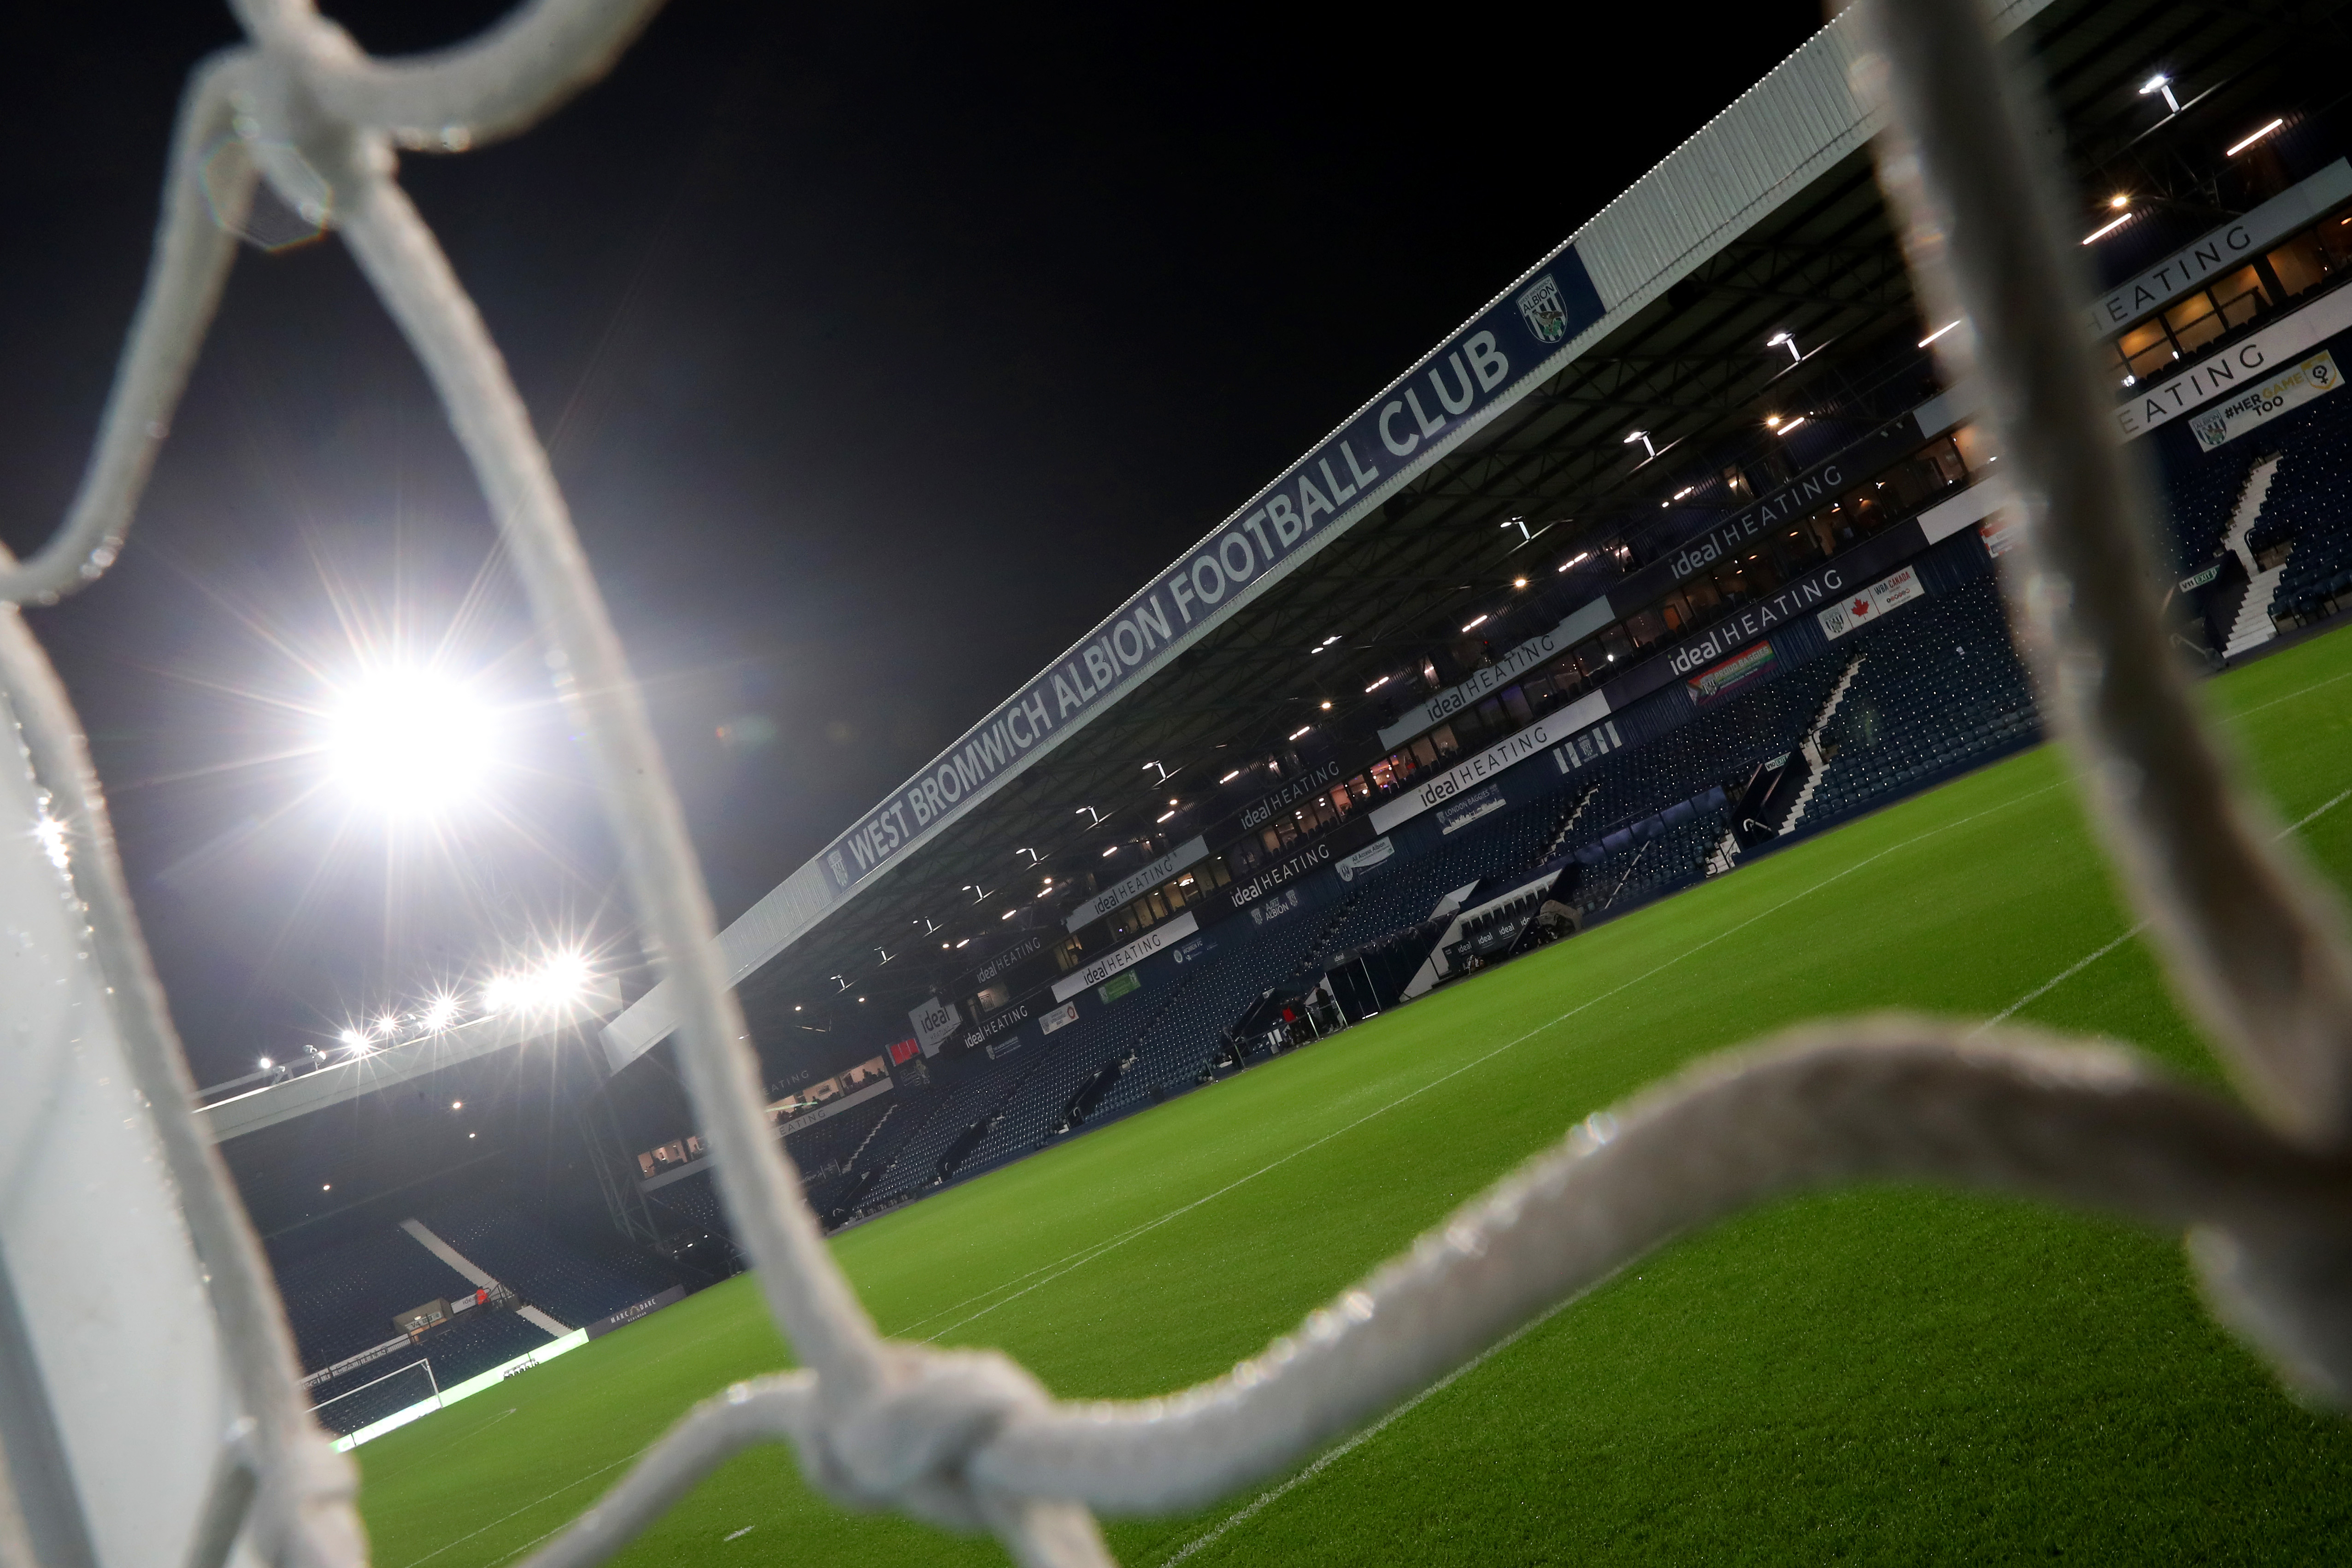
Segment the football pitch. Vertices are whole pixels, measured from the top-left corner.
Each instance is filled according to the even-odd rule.
[[[1126,1564],[1902,1560],[2308,1561],[2352,1556],[2352,1423],[2301,1410],[2200,1309],[2177,1240],[2032,1205],[1885,1186],[1775,1204],[1654,1253],[1419,1400],[1305,1467],[1185,1519],[1108,1521],[1111,1546]],[[2189,1076],[2219,1077],[2118,902],[2053,747],[2024,753],[1437,996],[850,1231],[835,1249],[885,1333],[1005,1349],[1065,1397],[1160,1394],[1226,1370],[1583,1117],[1703,1054],[1810,1017],[1897,1008],[1976,1019],[1998,1015],[2132,1041]],[[740,1278],[358,1450],[377,1568],[486,1568],[515,1560],[583,1510],[690,1403],[787,1356]],[[2276,814],[2331,883],[2352,888],[2352,632],[2300,645],[2203,687]],[[855,1564],[1003,1563],[993,1543],[839,1510],[806,1489],[782,1448],[742,1456],[701,1487],[621,1559],[628,1563]]]

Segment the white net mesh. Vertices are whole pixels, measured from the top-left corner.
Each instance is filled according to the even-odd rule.
[[[1108,1561],[1092,1513],[1177,1511],[1282,1469],[1462,1365],[1569,1295],[1675,1234],[1777,1193],[1888,1176],[2033,1195],[2186,1231],[2214,1303],[2299,1388],[2338,1399],[2352,1386],[2352,1195],[2342,1156],[2352,1125],[2352,968],[2336,915],[2231,789],[2139,590],[2137,497],[2110,440],[2067,300],[2079,297],[2014,86],[2000,74],[1975,0],[1885,0],[1857,74],[1902,129],[1881,139],[1882,170],[1936,312],[1972,323],[1940,343],[2021,470],[2031,542],[2009,580],[2114,854],[2255,1112],[2171,1082],[2123,1051],[1904,1019],[1818,1028],[1703,1066],[1571,1131],[1562,1144],[1226,1376],[1160,1400],[1064,1406],[1006,1357],[884,1341],[835,1267],[761,1113],[754,1063],[712,942],[713,919],[660,757],[542,451],[478,315],[395,179],[394,148],[457,152],[526,127],[608,66],[652,12],[652,0],[534,0],[478,42],[415,62],[374,62],[300,0],[235,0],[250,42],[204,65],[187,89],[152,268],[83,488],[57,539],[26,564],[0,563],[0,600],[45,602],[96,579],[113,559],[215,303],[258,179],[288,211],[339,233],[427,369],[524,579],[562,692],[593,738],[602,792],[646,936],[681,997],[680,1057],[736,1234],[804,1369],[739,1384],[699,1405],[534,1563],[583,1564],[609,1555],[725,1458],[754,1443],[790,1441],[812,1481],[845,1503],[996,1534],[1023,1563],[1075,1566]],[[115,862],[101,800],[62,691],[13,607],[0,615],[0,685],[45,796],[15,802],[62,822],[107,1012],[203,1269],[230,1416],[183,1555],[206,1568],[240,1549],[267,1563],[350,1568],[363,1559],[349,1469],[312,1416],[261,1254],[188,1110],[190,1083]],[[21,1465],[0,1484],[0,1564],[45,1556],[40,1479]],[[9,1406],[11,1457],[37,1449]],[[248,157],[205,161],[228,138]]]

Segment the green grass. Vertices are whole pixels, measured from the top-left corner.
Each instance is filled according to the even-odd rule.
[[[1652,1255],[1189,1558],[1198,1564],[1877,1560],[2310,1561],[2352,1552],[2352,1424],[2300,1410],[2199,1309],[2175,1240],[2028,1205],[1879,1187],[1785,1202]],[[1142,1396],[1219,1374],[1585,1115],[1704,1053],[1808,1017],[1896,1007],[1981,1018],[2007,1007],[2129,926],[2053,752],[2020,756],[1414,1006],[845,1234],[835,1251],[886,1333],[1006,1349],[1064,1396]],[[359,1450],[378,1568],[490,1568],[559,1527],[693,1400],[788,1356],[740,1279]],[[623,1559],[631,1563],[996,1563],[998,1548],[883,1517],[846,1515],[803,1488],[786,1452],[746,1455],[705,1483]],[[2229,675],[2205,691],[2283,821],[2297,820],[2352,786],[2352,634],[2333,635]],[[2021,1019],[2122,1038],[2218,1084],[2219,1071],[2136,940],[2038,998]],[[1265,1489],[1254,1488],[1191,1519],[1113,1521],[1112,1546],[1128,1564],[1161,1563]],[[2352,803],[2297,835],[2327,879],[2352,886]]]

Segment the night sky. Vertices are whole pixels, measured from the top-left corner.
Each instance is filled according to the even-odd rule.
[[[537,422],[656,714],[723,920],[740,912],[1777,62],[1820,24],[1816,5],[1779,0],[1671,20],[1641,9],[1360,7],[1281,32],[1261,8],[992,12],[893,6],[811,8],[679,0],[603,84],[523,138],[458,158],[405,157],[403,177],[489,322]],[[520,594],[423,377],[333,238],[274,254],[246,250],[120,567],[83,596],[32,615],[79,704],[113,802],[131,879],[202,1082],[249,1065],[575,932],[635,958],[573,737],[549,704]],[[79,477],[145,266],[173,107],[190,64],[236,37],[224,6],[17,6],[0,58],[13,130],[0,237],[0,540],[26,554],[57,526]],[[393,829],[322,779],[319,715],[366,660],[436,661],[498,706],[500,736],[484,800],[448,820]],[[501,8],[413,3],[335,8],[368,48],[396,53],[463,38]]]

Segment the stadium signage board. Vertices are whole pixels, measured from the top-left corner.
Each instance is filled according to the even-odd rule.
[[[1834,642],[1864,624],[1874,622],[1887,611],[1927,593],[1915,568],[1907,566],[1817,613],[1817,619],[1827,640]]]
[[[1160,574],[1087,638],[998,707],[819,856],[834,900],[905,853],[916,839],[989,790],[994,781],[1094,712],[1253,593],[1273,569],[1319,543],[1321,536],[1508,400],[1514,389],[1605,314],[1605,308],[1577,250],[1564,246],[1530,283],[1490,306],[1248,502],[1183,559]]]
[[[641,1301],[584,1326],[584,1334],[592,1341],[677,1302],[685,1298],[686,1292],[683,1285],[673,1285],[656,1295]]]
[[[1430,698],[1380,732],[1382,747],[1391,749],[1503,687],[1574,645],[1580,640],[1614,620],[1606,596],[1584,604],[1553,628],[1526,641],[1462,683]]]
[[[1696,706],[1709,706],[1768,677],[1773,671],[1778,658],[1770,643],[1763,641],[1690,678],[1685,685],[1691,701]]]
[[[2191,431],[2202,450],[2210,452],[2251,430],[2336,389],[2341,384],[2341,373],[2328,351],[2324,350],[2281,374],[2200,414],[2192,421]]]
[[[1139,895],[1205,857],[1208,852],[1205,838],[1196,836],[1152,861],[1118,883],[1080,903],[1067,915],[1065,927],[1072,932],[1113,913]]]
[[[1044,942],[1043,935],[1031,935],[989,958],[976,972],[976,981],[983,985],[1007,971],[1014,965],[1040,951]]]
[[[1437,809],[1442,834],[1448,835],[1471,825],[1491,813],[1503,810],[1508,804],[1498,783],[1490,783],[1474,793],[1453,800]]]
[[[1048,1036],[1076,1021],[1079,1014],[1075,1000],[1039,1015],[1040,1035]]]
[[[1346,776],[1349,769],[1337,760],[1324,762],[1245,806],[1237,815],[1236,829],[1243,834],[1264,824],[1283,808],[1323,791]]]
[[[1527,642],[1463,684],[1418,706],[1380,732],[1383,747],[1393,747],[1574,645],[1577,642],[1661,597],[1694,573],[1729,556],[1770,528],[1802,516],[1834,498],[1840,490],[1906,455],[1935,431],[1937,399],[1892,421],[1767,495],[1733,517],[1666,551],[1570,615],[1554,629]]]
[[[1439,776],[1376,809],[1370,816],[1374,831],[1382,833],[1465,792],[1483,786],[1496,774],[1550,747],[1580,725],[1562,721],[1584,705],[1581,701],[1559,714],[1541,719],[1461,763]]]
[[[925,1055],[936,1054],[940,1045],[950,1037],[962,1021],[960,1011],[954,1004],[941,1002],[935,996],[910,1010],[908,1017]]]
[[[1614,721],[1605,721],[1558,747],[1553,753],[1556,768],[1563,773],[1578,770],[1623,745]]]
[[[2107,338],[2224,270],[2244,265],[2275,239],[2304,225],[2352,195],[2352,162],[2341,159],[2247,213],[2199,236],[2152,267],[2105,295],[2089,309],[2089,322],[2095,333]]]
[[[2155,430],[2296,360],[2352,328],[2352,289],[2339,288],[2274,321],[2272,325],[2161,383],[2136,392],[2114,412],[2118,437],[2126,442]]]
[[[1284,857],[1263,865],[1253,874],[1209,892],[1189,907],[1199,912],[1202,925],[1212,925],[1243,912],[1286,884],[1323,866],[1332,864],[1370,841],[1376,832],[1368,818],[1360,815],[1349,819],[1318,839],[1293,843]]]
[[[1365,848],[1335,862],[1334,867],[1342,882],[1351,882],[1357,874],[1369,871],[1387,862],[1394,855],[1394,842],[1390,837],[1382,836]]]
[[[1055,1002],[1066,1002],[1084,990],[1096,986],[1176,942],[1194,934],[1200,925],[1195,914],[1189,909],[1094,962],[1081,967],[1054,984],[1053,993]]]
[[[2218,561],[2179,581],[2178,591],[2183,593],[2192,592],[2215,581],[2221,573],[2222,562]]]
[[[1008,1006],[984,1019],[979,1020],[963,1037],[962,1044],[966,1051],[977,1048],[1012,1029],[1031,1016],[1029,1004],[1024,1002]],[[1057,994],[1056,1000],[1066,999]]]

